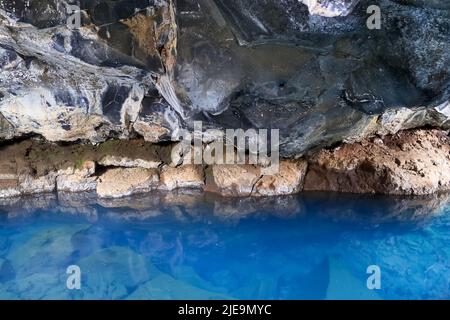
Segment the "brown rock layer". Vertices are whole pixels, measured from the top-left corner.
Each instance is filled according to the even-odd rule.
[[[346,144],[331,150],[322,150],[310,159],[310,168],[306,176],[304,190],[335,191],[340,192],[394,194],[399,195],[421,195],[450,190],[450,140],[446,132],[435,130],[413,130],[400,132],[394,135],[366,140],[360,143]]]
[[[127,196],[132,194],[148,192],[157,188],[159,181],[159,179],[157,171],[153,169],[135,168],[113,168],[115,169],[110,169],[100,176],[96,191],[98,196],[104,198],[113,198]]]
[[[178,145],[155,145],[141,140],[129,141],[109,141],[96,146],[79,144],[69,145],[59,145],[41,141],[29,140],[0,147],[0,199],[36,193],[57,192],[79,192],[92,191],[102,198],[116,198],[155,190],[196,189],[217,193],[229,197],[261,197],[293,194],[306,190],[405,195],[421,195],[450,190],[450,139],[447,132],[436,130],[411,130],[379,138],[368,139],[327,150],[321,150],[306,159],[280,159],[278,170],[274,175],[265,175],[264,165],[234,164],[194,165],[172,160],[171,155]]]
[[[184,165],[177,167],[172,167],[166,166],[161,172],[160,178],[161,180],[161,185],[160,189],[168,190],[172,190],[182,188],[203,188],[204,184],[204,171],[202,166],[198,165]]]

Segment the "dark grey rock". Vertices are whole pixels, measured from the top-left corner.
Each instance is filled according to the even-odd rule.
[[[450,6],[444,1],[404,0],[319,0],[315,1],[279,0],[153,0],[80,1],[82,28],[74,30],[67,28],[66,0],[27,1],[8,1],[0,3],[0,139],[9,139],[25,134],[40,134],[49,140],[66,141],[84,140],[98,142],[110,138],[127,138],[140,135],[153,142],[169,140],[172,132],[181,127],[192,127],[193,120],[204,120],[212,128],[280,128],[282,156],[301,155],[313,148],[332,145],[337,142],[359,140],[368,135],[392,133],[402,129],[426,126],[450,127]],[[374,4],[381,7],[382,30],[369,30],[366,25],[368,6]]]
[[[360,1],[350,15],[332,18],[309,14],[307,8],[297,1],[215,1],[216,7],[209,1],[178,1],[185,5],[186,9],[179,5],[180,29],[176,83],[184,87],[193,107],[203,112],[201,119],[225,128],[279,128],[281,133],[281,153],[288,156],[301,154],[314,147],[326,146],[341,141],[359,140],[362,136],[378,133],[386,133],[389,124],[400,122],[396,130],[427,125],[448,127],[448,101],[450,46],[448,27],[450,15],[444,6],[428,5],[423,2],[397,3],[390,1],[378,1],[382,15],[382,30],[369,30],[366,26],[367,8],[373,1]],[[196,12],[194,3],[201,3]]]

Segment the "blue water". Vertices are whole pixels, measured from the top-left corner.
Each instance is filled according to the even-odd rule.
[[[405,198],[307,193],[299,196],[264,199],[223,199],[208,195],[149,195],[114,201],[98,201],[91,195],[63,196],[49,195],[23,199],[0,200],[0,299],[450,299],[450,203],[448,194],[430,198]],[[68,290],[66,269],[71,265],[77,265],[81,272],[80,289]],[[367,268],[373,264],[380,268],[379,289],[369,290]]]

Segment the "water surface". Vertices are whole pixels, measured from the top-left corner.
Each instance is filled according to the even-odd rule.
[[[45,195],[29,198],[0,200],[0,299],[347,299],[450,299],[450,203],[448,194],[427,198],[406,198],[308,193],[297,196],[255,199],[224,199],[210,195],[170,193],[145,195],[119,200],[97,200],[94,195]],[[81,290],[68,290],[66,268],[71,265],[79,266],[81,273]],[[367,268],[375,264],[381,269],[381,290],[367,289]]]

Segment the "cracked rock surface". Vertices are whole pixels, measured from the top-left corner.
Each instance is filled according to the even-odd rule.
[[[82,27],[73,29],[66,24],[72,18],[66,7],[72,1],[56,0],[1,0],[0,5],[0,140],[8,140],[31,135],[40,135],[50,141],[86,141],[97,143],[111,138],[128,139],[139,137],[155,143],[171,140],[173,132],[181,128],[191,128],[194,120],[201,120],[208,128],[280,128],[280,151],[284,157],[298,157],[316,147],[326,147],[342,141],[353,142],[378,134],[394,134],[400,130],[426,126],[450,128],[450,7],[446,1],[401,0],[175,0],[108,0],[79,1]],[[381,30],[369,30],[366,25],[368,6],[376,4],[381,9]]]
[[[447,133],[435,130],[416,130],[418,131],[403,132],[380,139],[365,140],[361,143],[349,144],[330,150],[322,150],[311,159],[311,164],[305,180],[304,190],[319,190],[345,192],[409,195],[420,195],[450,190],[450,140]]]

